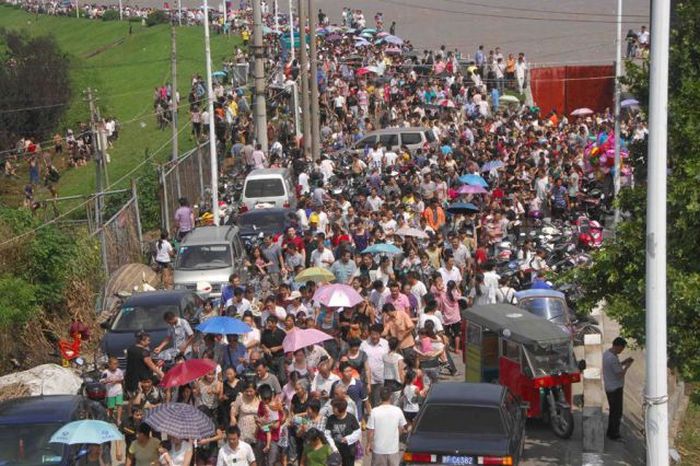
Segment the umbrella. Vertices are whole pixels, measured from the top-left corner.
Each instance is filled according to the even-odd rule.
[[[183,403],[164,403],[150,410],[143,420],[156,431],[180,439],[196,440],[213,436],[215,432],[215,427],[213,423],[206,414],[195,407],[191,405]]]
[[[250,332],[252,331],[251,327],[247,324],[236,318],[224,316],[216,316],[208,319],[197,326],[197,330],[203,333],[212,334],[223,334],[227,335],[234,334],[238,335]]]
[[[341,35],[336,33],[333,33],[326,36],[326,40],[331,41],[338,41],[342,40],[342,36]]]
[[[451,108],[455,108],[455,104],[452,100],[448,99],[444,99],[440,101],[439,104],[442,107]]]
[[[66,424],[53,434],[49,442],[67,444],[71,445],[76,444],[101,444],[117,440],[124,440],[124,436],[113,423],[97,420],[79,420]]]
[[[377,37],[384,37],[390,35],[388,32],[383,31],[378,33],[377,32]]]
[[[446,212],[453,214],[458,214],[479,212],[479,208],[471,203],[453,203],[447,207]]]
[[[288,333],[285,337],[282,344],[284,352],[294,352],[300,349],[320,343],[332,339],[332,337],[324,332],[316,329],[297,329],[292,332]]]
[[[391,244],[383,243],[379,243],[370,246],[363,250],[362,253],[379,254],[399,254],[403,251],[399,248]]]
[[[401,227],[396,232],[397,235],[407,237],[412,237],[420,239],[425,239],[429,238],[428,234],[421,230],[416,228],[408,227]]]
[[[384,41],[390,44],[395,45],[403,45],[403,40],[397,36],[389,35],[383,38]]]
[[[219,77],[226,77],[227,75],[228,74],[224,71],[217,71],[212,73],[212,77],[218,78]]]
[[[360,68],[356,71],[357,76],[362,76],[369,73],[373,73],[378,74],[378,68],[374,66],[368,66]]]
[[[459,181],[464,184],[475,185],[477,186],[488,187],[488,183],[480,175],[472,174],[465,174],[459,178]]]
[[[594,111],[588,108],[578,108],[571,112],[572,117],[573,116],[582,116],[589,115],[594,113]]]
[[[386,49],[385,48],[385,52],[389,54],[401,54],[401,49],[397,47],[390,47]]]
[[[465,184],[460,187],[457,191],[458,194],[482,194],[487,193],[487,191],[484,187],[480,186],[468,185]]]
[[[492,170],[498,169],[504,166],[503,162],[499,160],[495,160],[485,163],[481,168],[481,172],[488,172]]]
[[[516,103],[520,104],[520,100],[515,96],[511,95],[504,95],[499,98],[499,102]]]
[[[308,281],[312,281],[316,283],[329,282],[335,280],[334,274],[327,270],[323,268],[317,267],[311,267],[304,270],[295,276],[295,282],[300,283],[305,283]]]
[[[620,105],[621,105],[622,108],[625,108],[639,105],[639,101],[635,99],[631,98],[630,98],[622,101]]]
[[[169,370],[165,374],[160,383],[161,386],[167,388],[181,386],[198,379],[215,369],[217,365],[213,360],[207,359],[191,359],[175,365]]]
[[[368,46],[369,46],[372,44],[367,41],[358,41],[353,45],[357,48]]]
[[[360,34],[361,37],[368,38],[372,38],[373,36],[373,34],[371,33],[364,32]]]
[[[362,302],[363,300],[362,296],[350,286],[343,284],[333,284],[331,285],[326,285],[318,289],[313,296],[313,300],[328,307],[334,308],[341,307],[348,308],[353,307]]]
[[[372,34],[372,35],[376,33],[377,32],[376,29],[370,28],[366,28],[361,31],[363,33]]]

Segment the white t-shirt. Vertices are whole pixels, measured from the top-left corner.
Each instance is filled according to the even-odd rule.
[[[399,429],[404,427],[407,422],[401,409],[392,405],[383,404],[371,410],[367,426],[367,428],[374,431],[372,451],[377,454],[395,454],[399,452]]]
[[[185,464],[185,457],[187,452],[192,450],[192,444],[188,441],[182,441],[179,449],[175,450],[174,446],[170,453],[171,458],[173,466],[189,466]]]
[[[233,465],[240,466],[249,466],[255,462],[255,456],[252,447],[247,443],[239,439],[238,449],[233,450],[228,443],[222,447],[219,451],[216,466],[229,466]]]
[[[371,373],[371,380],[372,384],[381,384],[384,380],[384,367],[383,356],[389,352],[389,346],[387,340],[381,337],[377,345],[372,345],[369,341],[369,339],[362,342],[359,349],[366,354],[368,359],[368,363]]]
[[[425,313],[420,316],[419,321],[418,328],[421,329],[425,327],[425,323],[429,320],[434,323],[434,329],[436,333],[440,332],[444,330],[443,325],[439,318],[433,314],[425,314]]]
[[[445,284],[446,284],[450,281],[454,281],[458,286],[462,280],[462,276],[460,270],[455,266],[449,272],[445,267],[441,267],[438,271],[442,277]]]
[[[327,269],[331,266],[326,262],[334,263],[334,257],[332,251],[326,248],[325,247],[323,251],[315,250],[311,253],[311,260],[312,266],[317,267],[321,267]]]
[[[171,263],[171,255],[173,248],[169,241],[163,239],[159,247],[157,241],[156,246],[156,256],[155,261],[162,263]]]

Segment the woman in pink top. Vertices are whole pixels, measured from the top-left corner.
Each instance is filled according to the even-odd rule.
[[[441,311],[445,332],[450,338],[450,340],[453,344],[455,351],[460,351],[461,337],[461,316],[459,308],[459,299],[462,295],[453,280],[448,283],[446,288],[441,276],[436,273],[431,291],[438,304],[438,309]]]

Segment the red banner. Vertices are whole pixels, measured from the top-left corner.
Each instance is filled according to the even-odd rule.
[[[577,108],[589,108],[597,112],[602,112],[612,107],[614,92],[614,67],[610,65],[594,65],[590,66],[575,66],[535,68],[530,71],[531,87],[534,102],[540,109],[541,116],[545,116],[553,110],[560,114],[568,115]]]

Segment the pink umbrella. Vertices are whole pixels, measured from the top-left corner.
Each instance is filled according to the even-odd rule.
[[[362,296],[350,286],[343,284],[329,284],[318,289],[313,296],[313,300],[325,306],[332,308],[342,307],[346,308],[353,307],[363,301]]]
[[[390,47],[386,49],[385,52],[389,54],[401,54],[401,49],[397,47]]]
[[[300,349],[310,346],[332,339],[331,336],[317,329],[296,329],[286,335],[283,341],[283,348],[284,352],[294,352]]]
[[[458,194],[484,194],[488,192],[485,188],[481,186],[471,185],[466,185],[467,184],[460,186],[460,187],[457,191]]]

